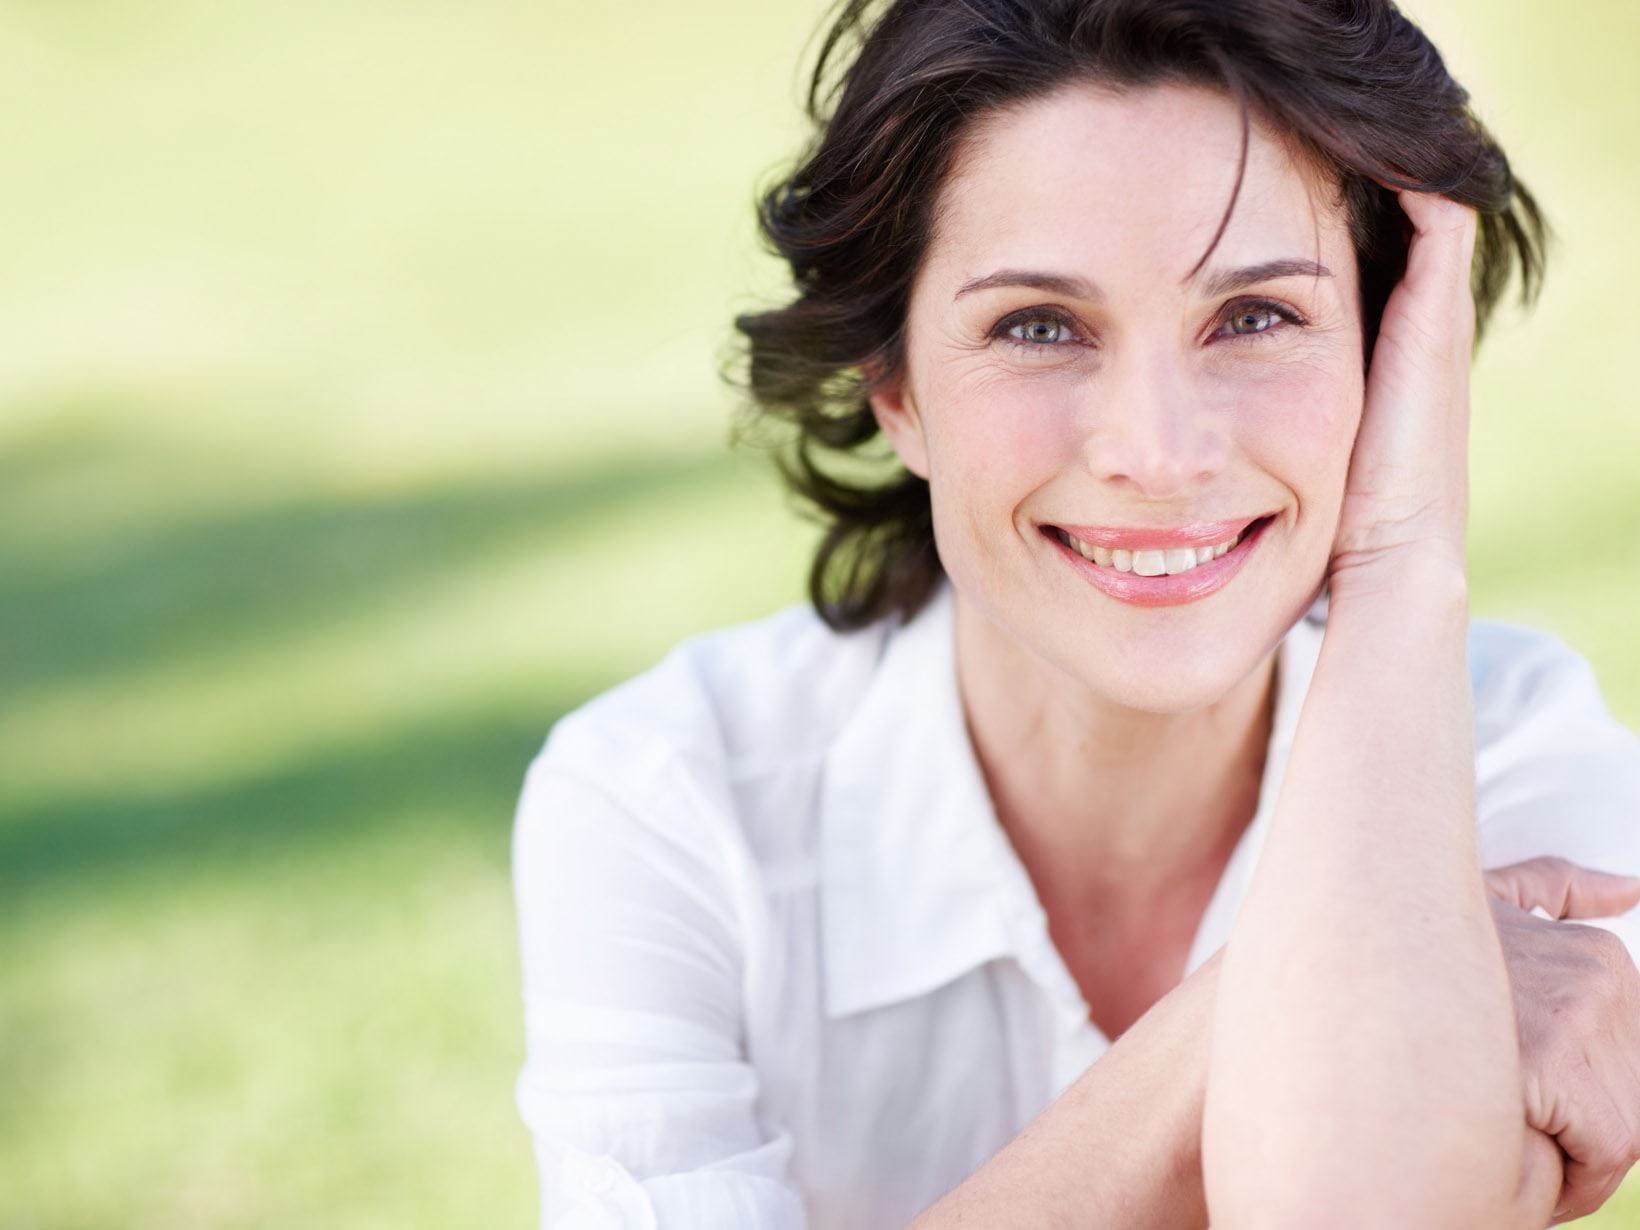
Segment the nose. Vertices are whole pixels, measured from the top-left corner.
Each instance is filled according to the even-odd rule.
[[[1102,481],[1127,488],[1127,496],[1149,502],[1180,504],[1193,488],[1218,473],[1226,463],[1227,443],[1223,420],[1180,364],[1166,355],[1131,352],[1115,359],[1089,387],[1083,453],[1090,473]]]

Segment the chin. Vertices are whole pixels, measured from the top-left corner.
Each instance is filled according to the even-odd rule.
[[[1233,596],[1224,591],[1200,603],[1150,611],[1113,609],[1109,621],[1089,620],[1083,601],[1063,609],[1059,594],[1042,594],[1036,602],[1021,601],[1028,584],[999,585],[984,568],[965,569],[963,560],[951,560],[945,568],[959,594],[984,615],[991,634],[1022,667],[1033,658],[1110,703],[1153,715],[1182,715],[1220,703],[1260,667],[1307,608],[1312,592],[1290,595],[1278,607],[1254,589]]]
[[[1305,608],[1297,603],[1292,613],[1263,610],[1255,620],[1238,619],[1226,608],[1226,619],[1211,628],[1169,629],[1157,624],[1133,639],[1117,640],[1122,634],[1111,628],[1095,629],[1085,635],[1065,635],[1065,628],[1036,628],[1040,650],[1065,674],[1081,682],[1087,689],[1124,708],[1157,715],[1176,715],[1194,712],[1221,702],[1264,663]]]
[[[1184,667],[1163,670],[1144,667],[1113,672],[1107,669],[1090,678],[1084,663],[1081,677],[1089,688],[1124,708],[1157,715],[1180,715],[1197,711],[1222,702],[1264,659],[1264,654],[1248,656],[1244,662],[1220,662],[1192,668]]]

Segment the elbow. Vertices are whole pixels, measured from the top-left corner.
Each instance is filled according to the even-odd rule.
[[[1422,1167],[1420,1173],[1399,1174],[1357,1156],[1345,1171],[1295,1167],[1279,1173],[1247,1172],[1207,1184],[1206,1199],[1212,1230],[1312,1230],[1319,1225],[1334,1230],[1376,1230],[1389,1226],[1436,1230],[1545,1230],[1559,1193],[1559,1167],[1550,1175],[1545,1158],[1535,1171],[1530,1160],[1523,1171],[1505,1172],[1490,1158],[1481,1166]]]
[[[1539,1219],[1520,1205],[1479,1198],[1474,1192],[1457,1201],[1421,1199],[1420,1194],[1409,1190],[1392,1199],[1380,1198],[1368,1204],[1355,1200],[1355,1188],[1339,1191],[1297,1190],[1224,1207],[1226,1202],[1208,1200],[1209,1223],[1213,1230],[1312,1230],[1321,1225],[1333,1230],[1380,1230],[1384,1227],[1415,1227],[1421,1230],[1542,1230],[1550,1224],[1548,1210]]]
[[[1210,1225],[1216,1230],[1295,1230],[1406,1227],[1421,1230],[1545,1230],[1560,1192],[1559,1149],[1550,1138],[1528,1131],[1518,1096],[1475,1097],[1467,1115],[1449,1101],[1444,1111],[1424,1106],[1348,1111],[1337,1097],[1326,1103],[1256,1105],[1215,1096],[1210,1086],[1202,1118],[1202,1177]]]
[[[1294,1202],[1285,1202],[1279,1210],[1254,1209],[1238,1216],[1221,1217],[1216,1207],[1210,1205],[1209,1224],[1212,1230],[1312,1230],[1321,1225],[1333,1230],[1381,1230],[1385,1227],[1415,1227],[1419,1230],[1516,1230],[1543,1230],[1551,1224],[1548,1213],[1540,1220],[1526,1220],[1516,1209],[1505,1215],[1496,1212],[1496,1206],[1481,1207],[1470,1201],[1468,1211],[1443,1215],[1438,1212],[1409,1212],[1407,1202],[1398,1202],[1389,1208],[1344,1209],[1333,1199],[1318,1197],[1299,1208]]]

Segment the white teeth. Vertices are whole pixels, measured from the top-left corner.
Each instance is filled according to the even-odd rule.
[[[1157,576],[1167,573],[1165,554],[1163,550],[1136,550],[1133,554],[1133,570],[1135,574],[1145,576]]]
[[[1061,540],[1100,567],[1112,567],[1119,571],[1145,576],[1177,575],[1222,556],[1240,542],[1242,536],[1239,532],[1233,539],[1210,547],[1127,550],[1106,548],[1085,544],[1063,530],[1056,530]]]

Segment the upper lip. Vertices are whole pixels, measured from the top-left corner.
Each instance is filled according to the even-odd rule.
[[[1084,526],[1065,523],[1051,523],[1089,546],[1129,550],[1144,549],[1196,548],[1216,545],[1229,540],[1255,522],[1270,514],[1211,522],[1198,522],[1171,528],[1128,528]]]

